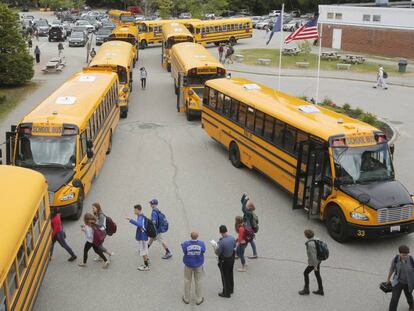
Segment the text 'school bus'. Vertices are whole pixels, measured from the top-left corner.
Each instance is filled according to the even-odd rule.
[[[120,109],[120,118],[127,118],[129,103],[129,97],[132,90],[133,74],[133,68],[135,63],[134,52],[135,48],[129,43],[121,41],[110,41],[104,43],[99,49],[89,65],[92,68],[101,68],[104,70],[110,70],[118,74],[119,86],[118,94],[119,98],[118,101]]]
[[[236,167],[246,166],[251,169],[256,169],[269,177],[293,195],[293,208],[303,208],[310,216],[314,215],[325,221],[330,235],[339,242],[345,242],[350,236],[363,237],[376,237],[410,232],[414,231],[413,210],[413,198],[402,184],[395,179],[392,161],[392,152],[383,133],[370,125],[341,114],[336,113],[245,79],[214,79],[206,82],[202,119],[202,126],[209,135],[228,149],[231,163]]]
[[[108,13],[110,19],[116,24],[122,23],[126,23],[130,24],[135,25],[135,18],[134,14],[128,11],[116,10],[110,10]]]
[[[193,36],[186,27],[182,24],[176,22],[172,22],[163,25],[162,34],[162,38],[163,42],[162,44],[161,59],[161,63],[164,68],[166,68],[169,73],[171,70],[170,55],[170,51],[173,45],[177,43],[188,42],[194,42]]]
[[[183,24],[188,28],[189,23],[193,22],[200,21],[199,19],[178,19],[176,20],[157,20],[141,21],[137,22],[139,33],[139,39],[140,47],[144,49],[150,44],[162,43],[162,29],[164,24],[175,22]]]
[[[191,121],[196,116],[200,116],[202,107],[202,101],[204,89],[204,85],[207,80],[212,79],[221,78],[226,76],[226,69],[208,50],[201,45],[196,43],[179,43],[174,45],[171,50],[171,74],[174,80],[175,93],[177,94],[177,111],[186,113],[187,120]]]
[[[6,153],[6,163],[14,165],[33,169],[42,173],[48,181],[50,207],[58,209],[62,216],[71,216],[75,219],[79,219],[82,213],[84,196],[90,191],[92,181],[99,173],[104,163],[106,155],[110,153],[112,145],[112,136],[118,123],[120,115],[118,100],[118,76],[111,71],[105,71],[89,68],[75,74],[38,106],[22,119],[17,126],[12,126],[12,131],[6,133],[7,148]]]
[[[28,169],[4,165],[0,165],[0,311],[13,310],[32,310],[49,262],[51,242],[51,236],[50,213],[48,199],[47,184],[45,178],[39,173]]]
[[[135,61],[138,61],[139,57],[138,47],[138,37],[139,39],[137,27],[135,26],[123,24],[119,24],[114,28],[112,32],[106,39],[106,41],[122,41],[127,42],[133,45],[134,49],[135,57]]]
[[[204,44],[213,43],[218,46],[221,43],[230,43],[231,45],[235,45],[239,39],[252,38],[252,22],[251,18],[228,18],[230,19],[210,20],[191,22],[190,21],[187,27],[193,35],[196,43]]]

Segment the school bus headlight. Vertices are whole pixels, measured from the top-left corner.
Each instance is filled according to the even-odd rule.
[[[74,193],[70,193],[60,198],[60,201],[65,201],[72,200],[75,196],[75,194]]]
[[[361,213],[355,212],[351,212],[350,214],[351,218],[358,220],[367,221],[369,220],[369,217],[366,215]]]

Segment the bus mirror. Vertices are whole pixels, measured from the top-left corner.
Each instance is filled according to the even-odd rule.
[[[89,149],[93,148],[93,141],[91,140],[87,140],[87,148]]]
[[[81,180],[79,179],[74,179],[72,182],[72,186],[76,188],[81,188],[83,186]]]
[[[93,158],[93,156],[94,154],[92,149],[88,148],[87,151],[87,156],[89,159]]]
[[[390,144],[389,146],[391,155],[393,156],[394,154],[395,149],[395,145],[394,144]]]
[[[338,188],[340,185],[340,183],[338,179],[334,179],[334,182],[333,183],[335,188]]]
[[[207,105],[207,98],[203,98],[202,102],[203,102],[204,105]]]

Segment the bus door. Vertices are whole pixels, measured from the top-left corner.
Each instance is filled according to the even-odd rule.
[[[329,161],[329,155],[327,149],[322,144],[312,141],[304,141],[299,144],[298,161],[296,170],[295,187],[294,192],[293,209],[304,209],[307,213],[309,217],[313,215],[319,215],[319,214],[323,191],[323,181]]]
[[[184,72],[178,72],[178,83],[177,102],[177,111],[179,112],[183,112],[184,110],[184,85],[185,81]]]
[[[12,164],[13,160],[13,154],[15,149],[16,137],[17,132],[16,131],[16,125],[12,125],[10,131],[6,132],[6,164],[8,165]]]

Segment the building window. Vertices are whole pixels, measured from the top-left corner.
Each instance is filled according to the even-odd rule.
[[[328,12],[327,15],[327,19],[333,19],[334,17],[334,13],[330,12]]]
[[[335,13],[335,19],[340,20],[342,20],[342,13]]]
[[[380,22],[381,20],[381,15],[373,15],[373,22]]]
[[[371,20],[371,15],[367,14],[364,14],[363,17],[363,21],[368,22]]]

